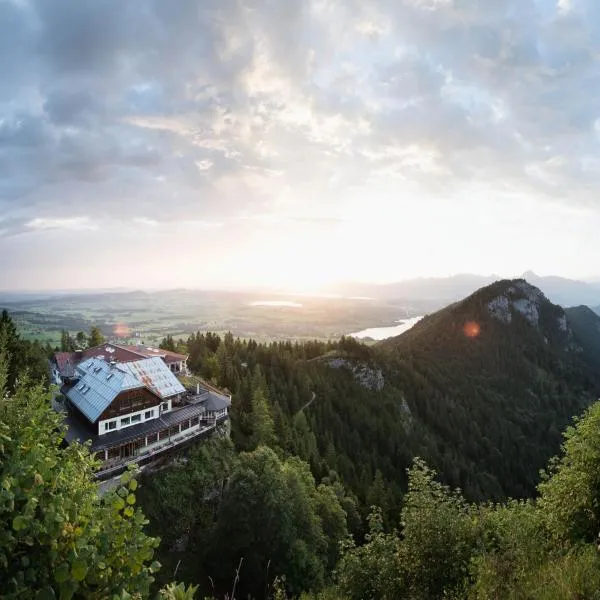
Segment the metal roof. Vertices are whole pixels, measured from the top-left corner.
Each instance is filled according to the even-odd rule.
[[[77,365],[77,371],[80,376],[79,380],[67,393],[67,397],[71,402],[91,423],[95,423],[99,417],[120,392],[127,390],[145,387],[143,383],[127,371],[123,369],[124,365],[110,364],[99,358],[91,358]]]
[[[147,346],[143,344],[131,345],[115,345],[115,346],[138,355],[141,357],[149,358],[157,356],[161,357],[166,363],[185,361],[188,356],[156,347]]]
[[[185,388],[159,356],[136,361],[125,363],[118,367],[128,372],[152,391],[163,399],[167,399],[175,395],[180,394],[185,392]]]

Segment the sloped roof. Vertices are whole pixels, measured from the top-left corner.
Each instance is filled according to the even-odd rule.
[[[76,366],[82,361],[92,358],[103,358],[108,362],[113,361],[124,364],[134,361],[139,361],[146,358],[160,357],[165,363],[169,364],[175,362],[185,361],[187,356],[166,350],[142,345],[123,345],[108,342],[82,351],[70,352],[55,352],[54,359],[61,376],[68,378],[73,378],[76,374]]]
[[[206,400],[203,404],[209,412],[216,412],[224,409],[230,406],[231,403],[227,397],[208,390],[207,391],[208,396]]]
[[[147,387],[163,399],[167,399],[175,395],[180,394],[185,392],[185,388],[170,370],[161,357],[156,356],[154,357],[126,363],[120,365],[120,368],[128,372]]]
[[[54,359],[56,363],[58,370],[62,377],[70,378],[74,377],[75,369],[77,362],[74,355],[76,353],[66,352],[56,352],[54,355]]]
[[[91,423],[95,423],[99,417],[112,402],[120,392],[127,390],[145,387],[146,386],[128,371],[123,370],[123,365],[110,364],[99,358],[90,358],[78,365],[77,371],[81,379],[67,392],[67,396],[71,402]]]
[[[118,347],[130,352],[135,353],[140,356],[149,358],[152,357],[162,357],[165,362],[177,362],[186,360],[188,356],[156,347],[145,346],[141,344],[139,345],[119,345]]]
[[[93,357],[103,357],[108,361],[113,360],[120,363],[125,363],[130,361],[139,360],[142,356],[141,354],[136,352],[128,347],[110,343],[106,343],[101,345],[86,349],[82,354],[82,358],[85,359]]]

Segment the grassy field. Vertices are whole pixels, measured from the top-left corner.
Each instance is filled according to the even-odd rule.
[[[195,331],[231,332],[236,336],[261,340],[280,340],[333,339],[368,327],[391,326],[398,319],[423,314],[423,307],[362,299],[295,297],[290,296],[268,297],[251,294],[181,290],[151,293],[141,292],[88,294],[4,301],[0,300],[0,308],[7,308],[13,317],[22,336],[28,339],[37,339],[55,344],[59,343],[61,330],[65,329],[73,334],[81,330],[88,331],[91,325],[99,326],[106,336],[112,338],[118,337],[124,342],[143,341],[148,344],[156,344],[169,333],[177,338],[185,338]],[[261,302],[289,302],[297,305],[256,305]]]

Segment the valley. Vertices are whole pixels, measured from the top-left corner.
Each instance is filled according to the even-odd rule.
[[[8,309],[24,338],[59,344],[62,329],[74,334],[97,325],[106,337],[119,338],[126,342],[143,339],[148,344],[156,344],[168,334],[180,339],[198,331],[225,333],[229,331],[238,337],[267,341],[278,340],[331,340],[365,328],[393,326],[399,318],[415,318],[433,305],[426,301],[379,300],[367,298],[321,297],[297,295],[269,295],[254,293],[182,290],[153,292],[112,292],[27,298],[0,298],[0,308]]]

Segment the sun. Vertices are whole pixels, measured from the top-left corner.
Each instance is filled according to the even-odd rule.
[[[316,293],[337,279],[336,259],[330,252],[326,252],[324,248],[297,240],[290,240],[285,244],[274,244],[267,248],[263,248],[248,255],[236,269],[240,277],[251,285],[268,287],[287,292]]]

